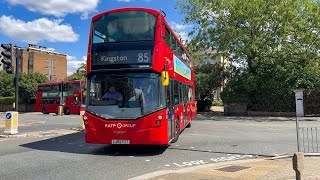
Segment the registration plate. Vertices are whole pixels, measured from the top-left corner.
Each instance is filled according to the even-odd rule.
[[[130,140],[112,140],[112,144],[130,144]]]

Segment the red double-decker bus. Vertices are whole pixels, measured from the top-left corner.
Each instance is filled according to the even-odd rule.
[[[85,138],[87,143],[104,144],[151,144],[166,145],[176,141],[184,128],[190,126],[196,114],[194,78],[190,56],[164,18],[164,13],[156,10],[143,8],[123,8],[108,11],[94,16],[92,20],[89,41],[87,60],[87,71],[88,91],[86,111],[83,117],[85,128]]]
[[[55,82],[43,83],[39,84],[37,89],[36,98],[35,111],[44,113],[42,114],[54,113],[58,113],[59,106],[63,106],[63,111],[65,115],[74,114],[80,114],[80,111],[84,110],[85,106],[85,82],[80,80],[73,80],[75,81],[59,82]]]

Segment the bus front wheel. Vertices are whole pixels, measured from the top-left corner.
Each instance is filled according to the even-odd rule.
[[[179,117],[176,121],[174,135],[174,140],[173,138],[172,143],[174,143],[178,141],[180,133],[180,124]]]
[[[45,108],[42,108],[42,113],[45,114],[49,114],[47,113]]]
[[[70,115],[70,111],[69,108],[65,108],[64,111],[65,116],[66,115]]]

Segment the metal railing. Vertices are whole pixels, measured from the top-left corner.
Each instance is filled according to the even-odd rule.
[[[320,128],[318,127],[301,127],[299,128],[300,136],[300,146],[303,146],[299,148],[305,153],[320,153]]]

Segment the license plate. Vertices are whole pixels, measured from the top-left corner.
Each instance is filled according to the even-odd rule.
[[[112,140],[112,144],[130,144],[130,140]]]

